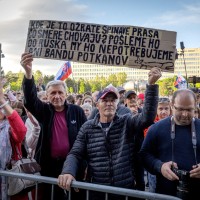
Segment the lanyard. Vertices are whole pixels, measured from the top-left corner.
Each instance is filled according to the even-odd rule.
[[[191,125],[192,139],[193,148],[194,152],[196,165],[197,165],[197,154],[196,156],[197,149],[196,151],[197,147],[197,143],[196,132],[195,125],[194,121],[195,123],[195,118],[193,118],[192,121]],[[172,163],[174,160],[174,147],[175,131],[175,123],[173,115],[171,118],[171,132],[172,148]]]

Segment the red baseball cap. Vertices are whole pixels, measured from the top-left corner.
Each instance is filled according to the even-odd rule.
[[[118,99],[118,96],[116,92],[110,88],[105,88],[104,90],[100,91],[97,97],[97,102],[100,98],[101,99],[105,98],[106,95],[112,93],[110,94],[114,94],[115,98]]]
[[[138,98],[142,99],[144,102],[145,97],[144,93],[140,93],[139,95],[138,93]]]

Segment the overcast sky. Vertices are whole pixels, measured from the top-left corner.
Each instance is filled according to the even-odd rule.
[[[200,0],[170,0],[166,1],[162,0],[138,0],[125,0],[121,1],[115,0],[0,0],[0,42],[2,45],[2,50],[6,57],[2,59],[2,65],[5,72],[11,71],[16,72],[23,70],[20,64],[20,59],[21,55],[24,51],[26,42],[29,20],[48,20],[71,21],[84,22],[111,25],[122,25],[139,26],[173,31],[177,31],[177,48],[180,48],[180,41],[184,41],[185,47],[188,48],[200,48]],[[56,74],[56,73],[64,61],[41,59],[35,59],[33,65],[33,69],[42,71],[43,74],[49,75]]]

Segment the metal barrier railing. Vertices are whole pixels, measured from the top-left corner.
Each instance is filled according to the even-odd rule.
[[[105,200],[108,198],[108,193],[124,196],[126,200],[128,200],[128,197],[134,197],[143,199],[154,200],[179,200],[181,199],[173,196],[160,194],[143,191],[128,189],[121,188],[96,184],[94,184],[83,182],[73,181],[71,187],[76,188],[78,188],[86,190],[86,200],[90,199],[89,198],[89,191],[91,190],[105,193]],[[36,194],[37,194],[38,183],[44,183],[51,184],[52,186],[52,190],[51,199],[53,200],[53,195],[54,185],[58,185],[58,180],[55,178],[27,174],[21,173],[17,173],[9,172],[4,170],[0,170],[0,174],[1,176],[10,177],[21,178],[31,180],[33,180],[37,182],[36,187]],[[71,194],[69,191],[69,200],[70,200]],[[36,195],[36,199],[34,200],[37,200],[37,195]]]

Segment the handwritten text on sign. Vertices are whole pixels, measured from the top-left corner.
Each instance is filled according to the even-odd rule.
[[[36,57],[64,60],[71,60],[76,62],[80,62],[107,65],[120,66],[124,66],[138,68],[149,69],[155,66],[162,68],[165,71],[174,71],[175,52],[176,36],[176,32],[148,28],[129,26],[113,26],[94,24],[75,22],[51,21],[30,21],[26,46],[26,52],[30,52]]]

